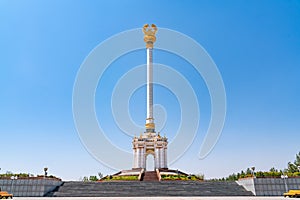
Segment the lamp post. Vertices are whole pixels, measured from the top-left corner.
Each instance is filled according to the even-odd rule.
[[[13,190],[14,180],[17,180],[18,178],[18,176],[11,176],[12,183],[11,184],[11,192],[13,195]]]
[[[288,190],[288,188],[286,180],[288,177],[287,175],[281,175],[281,177],[284,181],[286,193]]]
[[[250,168],[252,169],[252,174],[253,178],[257,178],[255,176],[255,167]]]
[[[48,167],[45,167],[44,170],[44,178],[46,178],[48,173],[47,170],[48,172]]]

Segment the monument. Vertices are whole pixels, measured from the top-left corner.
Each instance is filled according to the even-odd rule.
[[[154,24],[150,25],[147,24],[143,26],[144,40],[146,44],[147,60],[147,96],[146,101],[147,109],[145,127],[145,131],[138,136],[134,137],[132,142],[133,148],[133,165],[132,169],[127,170],[123,170],[115,174],[104,177],[102,180],[119,180],[128,180],[151,181],[158,181],[163,180],[167,175],[167,178],[172,178],[177,180],[182,179],[187,179],[189,174],[176,170],[168,169],[167,157],[167,153],[168,139],[164,136],[163,138],[158,131],[156,133],[153,112],[153,52],[154,44],[156,40],[156,36],[157,28]],[[153,156],[154,162],[154,169],[147,169],[147,160],[151,154]]]
[[[155,126],[153,114],[153,56],[153,52],[154,42],[157,40],[155,35],[157,31],[157,28],[153,23],[150,27],[147,23],[143,28],[144,36],[144,40],[146,44],[147,56],[147,114],[145,128],[145,132],[138,137],[134,137],[132,142],[133,146],[133,152],[134,158],[133,165],[133,169],[146,169],[146,162],[148,155],[153,155],[154,161],[154,166],[155,170],[158,169],[167,169],[167,148],[168,142],[166,137],[161,137],[159,131],[157,135],[155,130]]]

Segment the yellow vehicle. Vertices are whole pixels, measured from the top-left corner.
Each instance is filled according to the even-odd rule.
[[[9,192],[4,191],[0,191],[0,199],[12,199],[13,197],[13,195],[8,193]]]
[[[285,197],[300,198],[300,190],[289,190],[289,192],[284,193],[284,197]]]

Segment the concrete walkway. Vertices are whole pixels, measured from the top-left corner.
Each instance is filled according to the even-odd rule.
[[[247,196],[245,197],[36,197],[16,197],[13,199],[18,200],[285,200],[285,198],[283,197],[251,197]]]

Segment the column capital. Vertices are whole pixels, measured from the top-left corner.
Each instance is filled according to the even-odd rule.
[[[153,48],[153,45],[156,40],[155,33],[156,35],[157,29],[156,25],[152,24],[151,27],[149,24],[145,24],[143,27],[144,36],[144,40],[146,44],[146,48]]]

